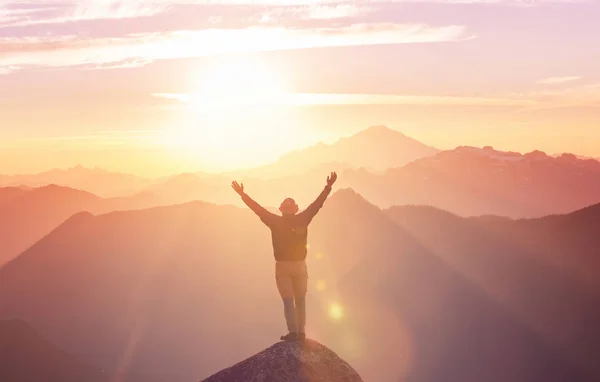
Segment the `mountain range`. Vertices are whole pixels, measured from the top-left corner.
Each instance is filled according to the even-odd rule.
[[[599,269],[596,253],[600,206],[595,206],[566,215],[517,220],[495,217],[464,218],[432,207],[399,207],[383,210],[348,188],[332,195],[311,227],[309,237],[309,336],[325,344],[346,360],[367,380],[390,381],[429,381],[447,378],[466,381],[593,381],[600,377],[597,361],[600,337],[596,324],[600,318]],[[274,286],[269,232],[249,210],[194,201],[186,204],[95,215],[85,212],[77,213],[0,270],[0,317],[25,318],[38,332],[64,350],[99,369],[124,373],[144,373],[184,380],[201,380],[267,346],[284,331],[279,298]]]
[[[18,255],[50,232],[73,214],[83,211],[98,213],[120,210],[127,210],[150,207],[162,204],[162,200],[154,195],[149,193],[138,194],[130,197],[110,198],[101,198],[88,192],[55,185],[50,185],[38,188],[28,189],[14,187],[8,188],[0,188],[0,237],[4,238],[0,243],[0,265]]]
[[[563,214],[600,202],[600,162],[593,160],[582,160],[568,154],[555,158],[538,151],[524,154],[501,152],[489,147],[482,149],[467,147],[460,147],[454,150],[444,151],[434,156],[420,159],[400,168],[389,169],[383,174],[373,174],[363,171],[347,171],[343,177],[345,181],[371,201],[381,206],[388,207],[394,205],[431,205],[463,216],[496,215],[518,218],[527,217],[539,217],[551,214]]]
[[[347,168],[363,168],[373,172],[378,172],[390,168],[403,166],[417,159],[436,154],[439,150],[424,144],[407,136],[396,130],[383,126],[372,126],[350,137],[343,137],[332,144],[320,143],[304,149],[291,152],[283,156],[275,163],[255,169],[240,171],[227,174],[231,177],[244,177],[266,179],[279,178],[294,175],[301,175],[309,172],[324,165],[341,170]]]
[[[600,202],[600,162],[593,159],[583,159],[571,154],[549,156],[539,151],[524,154],[499,151],[488,146],[483,148],[464,147],[443,151],[427,146],[397,131],[381,126],[374,126],[350,137],[343,138],[332,144],[323,143],[284,155],[278,162],[258,168],[222,174],[189,173],[151,180],[128,175],[78,167],[68,170],[55,170],[35,176],[8,177],[0,177],[0,185],[20,185],[35,187],[51,183],[87,191],[99,196],[113,196],[128,197],[141,194],[158,199],[153,205],[183,203],[195,200],[202,200],[214,203],[240,205],[239,199],[230,189],[231,180],[243,181],[249,193],[262,203],[271,206],[278,206],[284,197],[294,197],[300,205],[307,205],[316,196],[314,190],[318,190],[331,170],[340,173],[340,186],[353,188],[370,201],[383,208],[399,205],[430,205],[464,216],[497,215],[518,218],[531,218],[554,214],[564,214]]]
[[[47,370],[61,380],[120,380],[124,382],[193,381],[208,377],[271,345],[284,331],[280,300],[273,281],[273,259],[269,232],[230,188],[231,180],[243,181],[249,194],[273,212],[282,199],[291,195],[304,207],[319,194],[330,171],[338,170],[337,189],[311,225],[309,237],[309,337],[326,344],[367,380],[424,382],[433,380],[490,381],[597,381],[600,375],[596,360],[600,357],[600,260],[596,249],[600,247],[600,162],[567,154],[549,156],[539,150],[525,154],[465,146],[443,152],[427,146],[381,125],[329,145],[321,144],[283,156],[278,163],[247,171],[227,174],[187,173],[154,180],[83,167],[53,171],[35,176],[0,177],[0,227],[0,321],[0,345],[0,351],[41,366],[39,370],[27,370],[16,361],[5,361],[0,379],[32,381]]]
[[[76,189],[84,190],[105,197],[125,196],[131,194],[135,194],[155,181],[134,175],[108,171],[98,168],[91,169],[80,166],[76,166],[68,169],[55,169],[36,174],[0,175],[0,186],[7,187],[18,187],[22,186],[31,187],[41,187],[53,184]]]

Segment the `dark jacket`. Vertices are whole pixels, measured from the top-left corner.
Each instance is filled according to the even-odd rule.
[[[308,226],[314,217],[321,208],[331,191],[331,187],[326,186],[316,200],[305,210],[295,215],[286,215],[282,216],[271,213],[252,199],[248,195],[244,194],[242,198],[246,205],[256,213],[264,224],[268,226],[271,230],[274,255],[276,261],[301,261],[306,259],[307,251],[307,230]]]

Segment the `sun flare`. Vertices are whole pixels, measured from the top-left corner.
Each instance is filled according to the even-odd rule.
[[[338,303],[331,303],[329,307],[329,317],[335,321],[340,321],[344,316],[344,310],[342,306]]]
[[[222,109],[240,109],[246,107],[255,107],[259,105],[271,107],[275,106],[285,87],[280,74],[261,61],[246,59],[230,59],[217,66],[200,74],[198,81],[197,89],[191,94],[192,102],[200,108],[217,110]]]
[[[290,109],[280,101],[289,89],[282,73],[266,62],[255,59],[229,58],[189,76],[194,90],[178,101],[183,103],[184,107],[171,122],[171,126],[157,138],[161,145],[169,147],[174,156],[184,157],[187,162],[202,163],[204,167],[234,168],[241,165],[253,166],[275,160],[286,151],[297,148],[302,139],[298,121],[291,117]]]

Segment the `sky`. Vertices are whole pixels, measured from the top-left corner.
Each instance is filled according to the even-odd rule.
[[[161,175],[182,171],[202,170],[215,172],[256,166],[274,161],[285,152],[354,133],[373,125],[386,125],[440,149],[450,149],[460,145],[486,146],[523,152],[539,149],[551,154],[569,152],[592,157],[600,156],[600,0],[565,0],[458,0],[332,1],[261,0],[117,1],[98,0],[0,1],[0,174],[26,173],[80,164],[147,175]]]

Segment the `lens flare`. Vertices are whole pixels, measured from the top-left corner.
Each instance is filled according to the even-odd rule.
[[[325,290],[326,288],[326,282],[323,280],[319,280],[316,284],[316,290],[320,292]]]
[[[344,315],[344,311],[342,306],[338,303],[331,303],[329,307],[329,315],[333,320],[338,321],[342,319]]]

